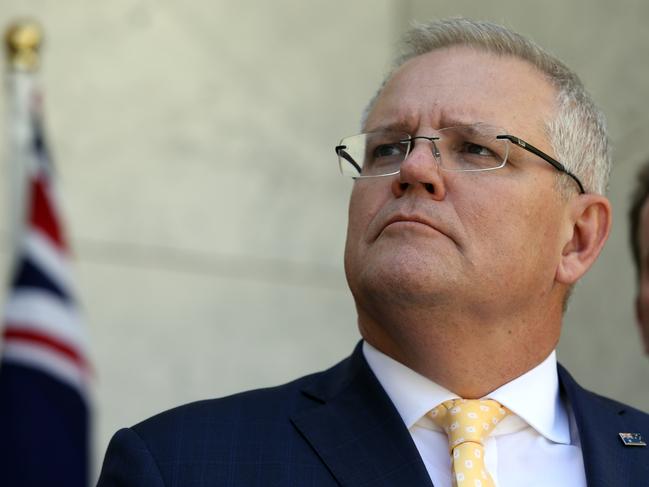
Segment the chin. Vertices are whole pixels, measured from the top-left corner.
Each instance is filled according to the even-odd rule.
[[[346,273],[349,286],[357,302],[371,302],[373,306],[416,306],[425,307],[436,306],[447,301],[458,282],[436,262],[426,261],[419,259],[413,261],[402,255],[398,257],[394,256],[382,260],[365,259],[362,266],[353,266],[346,264]]]

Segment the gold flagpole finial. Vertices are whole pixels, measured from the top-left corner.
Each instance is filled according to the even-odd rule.
[[[24,71],[34,71],[38,68],[39,62],[39,51],[42,44],[43,37],[43,33],[40,25],[33,21],[18,21],[10,25],[5,32],[5,47],[9,64],[12,69]]]

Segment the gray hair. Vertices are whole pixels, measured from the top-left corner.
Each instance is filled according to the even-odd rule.
[[[469,46],[501,56],[514,56],[530,63],[546,76],[557,91],[556,100],[557,104],[556,117],[547,123],[546,132],[557,157],[569,170],[580,178],[587,192],[604,194],[607,188],[611,162],[605,117],[587,92],[579,77],[563,63],[532,41],[500,25],[486,21],[477,21],[464,18],[451,18],[423,24],[415,24],[402,40],[402,51],[396,58],[389,73],[363,113],[362,122],[363,126],[383,88],[397,69],[410,59],[434,50],[459,45]],[[567,178],[561,178],[560,189],[574,183]]]

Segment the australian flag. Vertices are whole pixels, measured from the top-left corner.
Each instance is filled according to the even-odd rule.
[[[53,174],[41,127],[40,98],[34,94],[29,99],[29,120],[24,124],[28,129],[22,160],[27,162],[26,217],[19,240],[3,316],[0,371],[0,487],[50,486],[87,487],[89,479],[89,368],[86,331],[80,318],[71,279],[69,248],[62,228],[53,181]]]

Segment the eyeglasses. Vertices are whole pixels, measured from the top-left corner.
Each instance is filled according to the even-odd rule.
[[[546,161],[559,171],[571,177],[577,184],[581,194],[586,193],[580,180],[561,163],[537,148],[517,137],[507,134],[501,129],[482,123],[437,129],[431,136],[412,136],[405,132],[384,130],[366,133],[343,138],[335,149],[338,156],[341,173],[354,179],[373,178],[398,174],[402,163],[407,158],[417,139],[427,140],[431,143],[433,155],[442,170],[453,172],[481,172],[499,169],[505,166],[508,158],[511,142]]]

